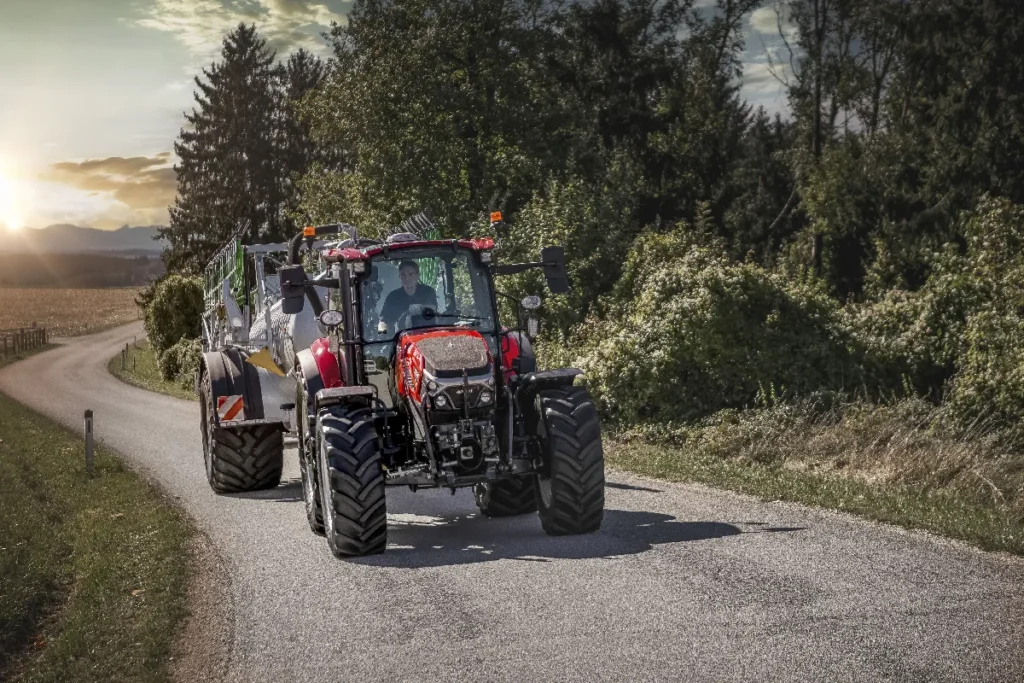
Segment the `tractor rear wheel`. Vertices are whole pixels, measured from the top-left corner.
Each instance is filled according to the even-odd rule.
[[[531,475],[493,482],[481,483],[474,485],[474,494],[477,505],[484,516],[491,517],[503,517],[521,515],[537,511],[534,479]]]
[[[216,493],[234,493],[261,490],[276,487],[280,482],[282,473],[284,448],[283,433],[278,425],[259,425],[234,429],[227,429],[216,426],[209,375],[203,375],[201,396],[200,394],[204,456],[208,482]]]
[[[596,408],[585,387],[572,386],[561,389],[541,391],[536,402],[539,412],[538,428],[544,452],[545,467],[536,476],[537,504],[542,526],[549,535],[563,535],[587,533],[599,529],[603,518],[604,502],[604,461],[600,427]]]
[[[330,549],[337,557],[362,556],[384,552],[387,542],[387,524],[384,473],[379,444],[370,409],[363,407],[337,405],[323,409],[318,413],[317,466],[325,532]]]

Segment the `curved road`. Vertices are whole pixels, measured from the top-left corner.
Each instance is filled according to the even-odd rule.
[[[294,453],[286,461],[285,484],[257,495],[215,496],[204,479],[196,405],[128,387],[106,374],[106,360],[142,329],[135,325],[84,338],[0,371],[0,390],[80,431],[83,409],[95,409],[97,436],[176,495],[223,555],[230,575],[231,625],[228,681],[673,681],[855,681],[1024,681],[1024,561],[831,513],[753,499],[693,486],[666,484],[610,472],[605,523],[599,534],[561,539],[545,537],[535,516],[504,520],[480,519],[470,494],[389,489],[390,547],[384,555],[356,561],[337,561],[306,525]]]

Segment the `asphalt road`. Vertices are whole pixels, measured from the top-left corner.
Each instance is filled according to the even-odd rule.
[[[150,474],[181,501],[225,558],[230,577],[231,647],[228,678],[232,681],[683,681],[1024,681],[1024,561],[831,513],[753,499],[694,486],[667,484],[610,472],[605,523],[597,534],[568,538],[547,538],[534,515],[502,521],[479,517],[470,493],[388,491],[390,545],[386,554],[356,561],[338,561],[306,525],[294,452],[286,459],[285,482],[273,492],[217,497],[204,479],[197,405],[125,386],[106,373],[107,359],[142,329],[135,325],[82,339],[0,371],[0,390],[80,431],[85,408],[95,409],[96,436]]]

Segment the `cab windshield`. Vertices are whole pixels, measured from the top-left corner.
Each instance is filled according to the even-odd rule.
[[[371,259],[369,272],[363,283],[362,309],[363,339],[369,343],[390,341],[398,331],[443,326],[460,326],[487,334],[494,331],[495,323],[489,279],[474,252],[468,248],[434,247],[396,249],[386,256],[379,254]]]

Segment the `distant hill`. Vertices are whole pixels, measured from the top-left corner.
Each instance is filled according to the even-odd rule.
[[[0,288],[21,287],[58,287],[63,288],[144,286],[165,273],[163,262],[157,255],[141,256],[128,256],[126,252],[64,254],[60,253],[11,253],[0,252]]]
[[[115,252],[158,253],[166,243],[154,239],[160,226],[128,227],[108,231],[63,224],[59,224],[39,229],[27,229],[11,232],[0,231],[0,252],[13,253],[54,253]]]

